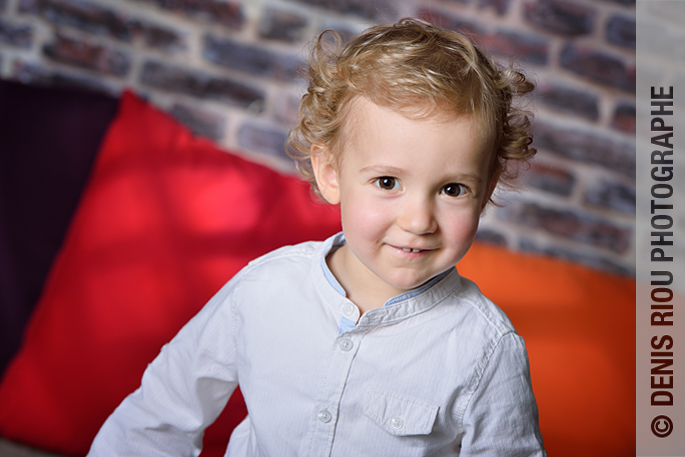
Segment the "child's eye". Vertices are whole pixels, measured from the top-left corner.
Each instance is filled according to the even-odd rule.
[[[442,188],[441,193],[445,194],[452,197],[456,197],[464,194],[467,190],[466,186],[462,184],[454,183],[450,183]]]
[[[399,183],[397,179],[392,177],[386,177],[381,177],[376,179],[376,183],[381,189],[388,190],[395,190],[399,189]]]

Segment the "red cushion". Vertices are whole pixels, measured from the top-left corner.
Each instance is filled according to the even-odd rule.
[[[0,433],[7,438],[68,455],[84,455],[101,424],[122,399],[139,385],[142,373],[161,348],[231,276],[252,259],[278,247],[307,240],[323,239],[341,229],[338,209],[314,201],[307,183],[222,151],[209,142],[192,136],[185,128],[128,92],[123,96],[118,113],[105,138],[92,175],[27,330],[21,350],[10,365],[0,386]],[[223,455],[230,431],[246,414],[238,393],[220,419],[206,434],[204,455]]]
[[[635,406],[636,383],[635,374],[635,281],[549,258],[514,253],[490,246],[474,245],[458,266],[460,273],[476,282],[484,293],[506,312],[519,332],[525,339],[530,361],[533,387],[540,413],[540,427],[549,456],[558,457],[597,456],[635,456],[636,417]]]

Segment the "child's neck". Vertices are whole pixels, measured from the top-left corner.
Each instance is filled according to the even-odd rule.
[[[327,263],[331,271],[345,291],[348,299],[358,307],[362,314],[372,309],[379,308],[388,300],[402,292],[379,279],[359,261],[345,244],[327,256]]]

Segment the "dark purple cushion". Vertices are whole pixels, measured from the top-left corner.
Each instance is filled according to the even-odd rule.
[[[64,237],[68,224],[77,205],[102,138],[118,107],[118,100],[107,95],[68,88],[46,88],[0,80],[0,373],[4,372],[8,362],[19,348],[24,327],[40,295],[46,276]]]

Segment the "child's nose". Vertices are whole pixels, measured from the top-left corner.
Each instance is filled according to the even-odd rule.
[[[404,230],[417,235],[429,234],[437,231],[437,221],[434,214],[433,204],[425,199],[414,199],[406,201],[401,213],[397,221],[398,225]]]

